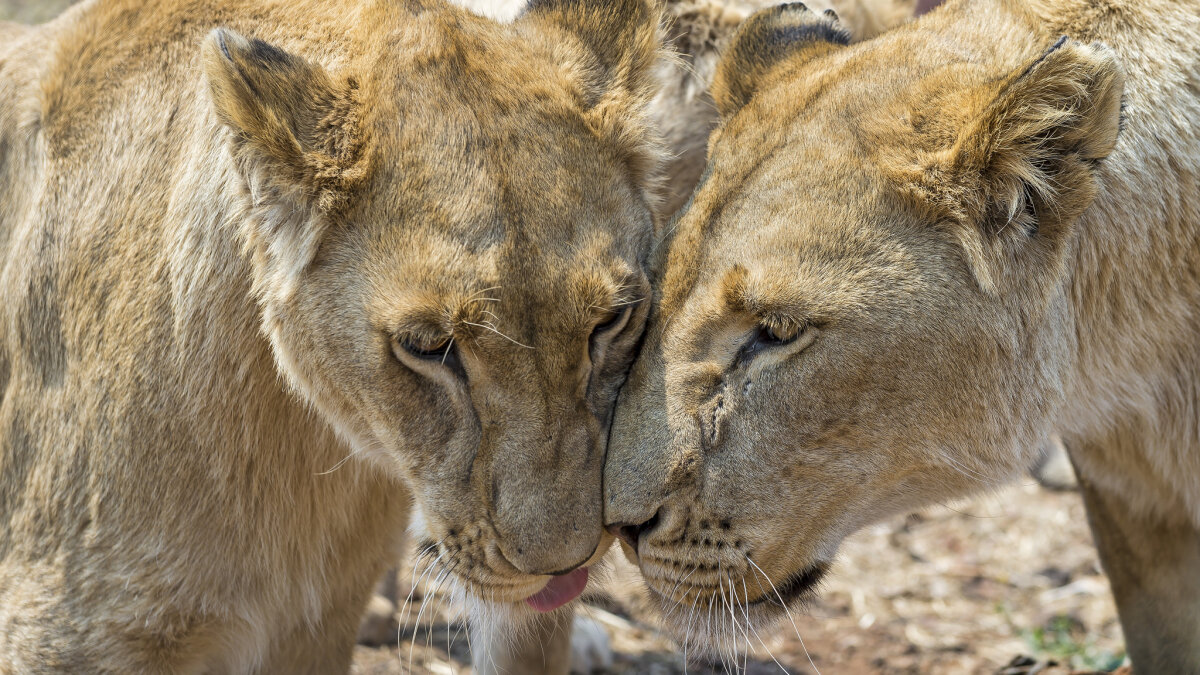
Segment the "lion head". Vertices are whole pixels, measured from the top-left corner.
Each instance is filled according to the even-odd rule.
[[[652,185],[659,152],[642,110],[649,98],[651,67],[659,56],[658,15],[649,1],[541,0],[511,24],[500,24],[442,3],[378,3],[362,18],[364,53],[325,55],[326,65],[227,30],[216,31],[207,42],[204,64],[218,117],[228,128],[227,147],[244,182],[249,210],[243,235],[254,270],[254,287],[279,370],[295,390],[341,434],[352,458],[375,463],[410,484],[421,519],[423,550],[476,595],[500,602],[520,601],[547,584],[547,576],[575,569],[602,553],[607,543],[601,520],[601,473],[611,409],[648,311],[647,255],[654,228]]]
[[[1077,218],[1090,204],[1118,136],[1123,76],[1110,52],[988,16],[1007,10],[975,3],[967,10],[949,10],[853,46],[834,16],[793,3],[757,13],[743,25],[721,63],[713,91],[723,120],[710,141],[707,172],[661,255],[661,275],[646,341],[618,403],[605,473],[606,522],[635,556],[669,623],[701,644],[737,639],[706,608],[715,606],[753,623],[771,621],[811,593],[847,535],[881,517],[997,484],[1030,465],[1030,449],[1049,432],[1072,356],[1067,259]],[[1007,25],[1002,42],[988,32]]]

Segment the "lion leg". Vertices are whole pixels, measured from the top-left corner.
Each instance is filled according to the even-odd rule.
[[[323,578],[324,586],[311,589],[305,594],[325,598],[317,622],[301,621],[273,644],[260,672],[317,675],[349,672],[353,651],[365,621],[385,619],[395,626],[393,600],[377,597],[379,592],[395,594],[395,575],[391,575],[391,585],[383,573],[400,555],[410,514],[409,494],[406,487],[386,481],[378,484],[375,491],[364,492],[362,503],[352,510],[360,516],[336,544],[340,552],[339,561]],[[386,616],[372,616],[371,606]],[[386,607],[378,609],[380,599]]]
[[[1099,551],[1102,565],[1111,583],[1128,651],[1137,674],[1182,675],[1200,673],[1200,532],[1184,519],[1170,520],[1137,514],[1118,496],[1081,479],[1080,483],[1090,525]]]
[[[360,594],[356,602],[344,602],[326,611],[319,626],[300,625],[273,647],[260,672],[319,675],[325,673],[347,673],[350,669],[356,635],[363,609],[364,594]]]
[[[500,675],[508,673],[526,673],[530,675],[565,675],[571,671],[572,646],[571,642],[574,614],[573,606],[569,605],[558,610],[537,616],[523,624],[520,631],[506,632],[506,626],[491,627],[485,634],[472,627],[472,644],[481,650],[473,655],[474,675]]]

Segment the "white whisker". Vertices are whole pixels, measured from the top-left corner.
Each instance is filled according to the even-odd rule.
[[[820,671],[815,665],[810,654],[807,649],[792,615],[777,588],[769,576],[747,554],[746,560],[758,570],[768,582],[790,622],[806,656],[817,675],[821,675]]]
[[[754,626],[749,616],[748,605],[748,591],[745,581],[744,575],[742,579],[743,592],[747,601],[742,606],[747,627],[753,632],[755,637],[763,647],[774,662],[785,674],[789,672],[777,659],[770,648],[762,638]]]

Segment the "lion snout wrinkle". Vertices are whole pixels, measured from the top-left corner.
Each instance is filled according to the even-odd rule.
[[[696,415],[700,440],[706,452],[712,452],[718,447],[722,425],[729,414],[729,410],[732,405],[727,396],[726,386],[723,381],[711,399],[700,407]]]

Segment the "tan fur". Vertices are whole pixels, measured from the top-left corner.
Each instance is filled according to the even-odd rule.
[[[345,672],[362,606],[405,527],[410,500],[419,509],[422,550],[471,601],[503,622],[548,578],[602,554],[600,479],[609,412],[648,308],[635,304],[648,290],[643,268],[653,231],[651,187],[659,154],[644,114],[660,44],[658,14],[648,2],[544,0],[507,26],[434,1],[290,2],[100,0],[79,5],[45,27],[0,29],[0,134],[0,672]],[[563,612],[534,626],[560,625],[549,645],[525,643],[526,655],[566,643]],[[565,663],[514,666],[565,672]],[[437,347],[435,359],[408,351]]]
[[[745,24],[722,63],[713,89],[725,119],[711,140],[708,173],[662,254],[661,281],[646,343],[618,405],[606,471],[606,520],[635,546],[641,568],[673,627],[703,643],[738,644],[728,625],[704,617],[710,604],[756,624],[780,618],[780,600],[803,601],[847,534],[890,514],[993,487],[1019,474],[1042,438],[1060,429],[1079,471],[1102,561],[1110,574],[1134,666],[1142,673],[1200,673],[1200,309],[1200,2],[961,0],[864,44],[844,45],[836,21],[795,8],[766,11]]]

